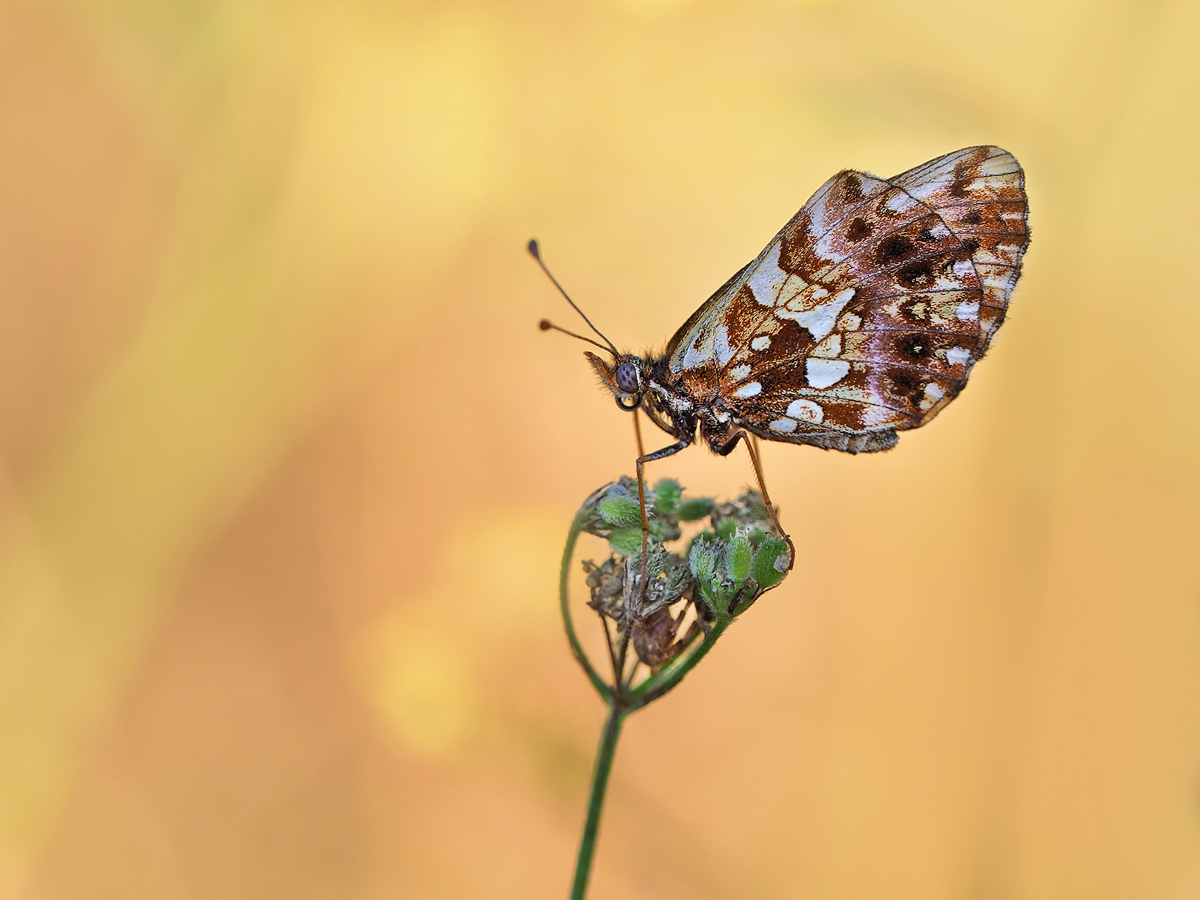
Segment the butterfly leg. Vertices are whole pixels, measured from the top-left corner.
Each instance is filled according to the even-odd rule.
[[[787,543],[789,554],[788,571],[793,568],[795,560],[795,547],[789,535],[783,530],[767,491],[754,436],[743,430],[739,430],[728,444],[721,451],[722,455],[728,454],[739,440],[744,443],[749,453],[760,492],[767,512],[777,533]]]
[[[636,463],[636,469],[642,525],[642,562],[641,570],[643,591],[646,583],[649,524],[645,495],[644,465],[649,462],[663,459],[676,453],[689,446],[689,441],[680,441],[651,453],[639,456]]]

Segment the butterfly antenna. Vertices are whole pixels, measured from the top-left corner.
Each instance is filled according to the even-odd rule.
[[[528,252],[537,262],[547,276],[571,306],[597,335],[604,341],[607,346],[603,346],[592,340],[554,325],[545,319],[541,321],[540,326],[542,330],[554,329],[589,342],[611,352],[615,358],[620,355],[616,348],[608,338],[594,326],[588,318],[569,296],[549,271],[541,257],[538,244],[534,238],[528,242],[527,248]]]
[[[546,319],[542,319],[539,323],[540,330],[555,330],[593,345],[606,352],[610,352],[610,348],[592,339],[568,330],[554,324]]]

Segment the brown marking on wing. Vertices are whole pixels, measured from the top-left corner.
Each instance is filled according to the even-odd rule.
[[[874,228],[867,220],[860,216],[856,216],[851,222],[846,233],[848,240],[856,243],[866,238],[870,237],[873,232]]]
[[[690,397],[698,404],[705,404],[713,402],[720,393],[722,385],[722,370],[713,360],[698,366],[684,370],[677,376]]]
[[[883,414],[867,412],[867,420],[878,424],[880,419],[901,431],[911,429],[927,423],[946,405],[954,399],[965,384],[965,380],[946,378],[898,366],[880,365],[872,369],[869,385],[877,403],[876,410],[883,409]],[[897,421],[897,414],[904,421]]]
[[[889,189],[885,182],[864,173],[846,170],[832,177],[805,205],[784,230],[780,258],[780,269],[810,282],[816,280],[818,273],[837,263],[853,245],[869,236],[874,228],[869,215],[859,215],[860,210],[869,210],[879,192]],[[825,240],[832,233],[841,239]]]
[[[811,217],[802,210],[783,231],[779,266],[784,272],[797,275],[809,282],[814,267],[820,267],[824,261],[811,258],[811,249],[814,242]]]
[[[744,285],[735,297],[722,320],[727,327],[729,344],[734,348],[747,347],[760,320],[762,308],[755,300],[751,289]]]
[[[950,195],[957,198],[965,198],[969,196],[969,188],[979,176],[982,163],[988,158],[988,148],[980,147],[969,153],[956,162],[953,169],[953,178],[949,190]]]
[[[856,203],[864,197],[863,182],[859,173],[849,170],[845,170],[838,176],[835,186],[837,198],[841,203],[848,206]]]

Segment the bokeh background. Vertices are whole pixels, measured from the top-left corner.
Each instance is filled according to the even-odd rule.
[[[633,434],[570,340],[536,330],[542,315],[577,324],[522,248],[535,235],[560,279],[618,345],[659,346],[702,300],[755,253],[826,177],[847,165],[889,175],[966,144],[1000,143],[1026,165],[1034,238],[1008,322],[961,400],[890,453],[865,459],[766,445],[766,473],[800,553],[797,572],[741,621],[677,693],[629,721],[617,761],[592,889],[599,898],[936,898],[1044,900],[1200,897],[1200,358],[1199,5],[1188,0],[893,4],[868,0],[595,0],[579,3],[211,0],[5,0],[0,26],[0,898],[29,898],[550,898],[566,896],[602,708],[569,657],[554,608],[557,560],[570,515],[590,490],[633,467]],[[751,479],[744,455],[717,460],[698,447],[656,468],[702,493],[730,495]]]

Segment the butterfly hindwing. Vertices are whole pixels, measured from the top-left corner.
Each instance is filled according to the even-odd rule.
[[[1024,174],[1015,157],[998,147],[973,147],[946,155],[896,177],[893,181],[939,214],[950,228],[972,248],[972,257],[983,286],[981,325],[987,341],[1001,323],[1010,297],[1020,273],[1021,260],[1029,241]]]

